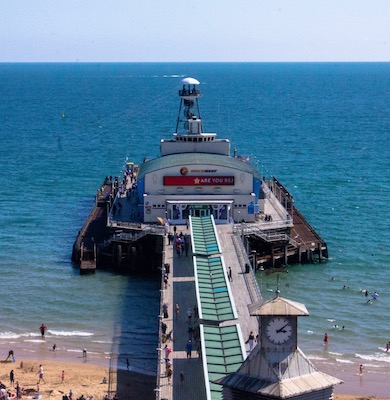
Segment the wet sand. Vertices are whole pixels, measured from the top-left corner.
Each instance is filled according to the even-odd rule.
[[[348,364],[344,366],[336,365],[328,363],[320,363],[316,362],[315,365],[321,371],[341,379],[345,383],[335,386],[334,391],[336,400],[352,400],[381,399],[390,400],[390,388],[389,384],[390,378],[390,369],[386,366],[381,367],[368,365],[363,364],[364,368],[362,374],[359,373],[359,365]]]

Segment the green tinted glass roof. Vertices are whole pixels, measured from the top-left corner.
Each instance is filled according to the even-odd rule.
[[[198,306],[200,318],[206,321],[220,322],[238,318],[234,311],[233,304],[224,270],[222,257],[207,258],[203,257],[194,257],[195,264],[196,284],[197,295],[199,302]]]
[[[243,348],[241,344],[238,325],[233,325],[224,327],[220,327],[201,325],[201,339],[204,344],[204,354],[206,369],[205,374],[208,378],[210,391],[209,398],[213,400],[222,400],[222,386],[211,382],[238,370],[245,358]]]
[[[194,254],[207,256],[221,253],[221,250],[218,241],[213,222],[211,217],[191,217],[191,227],[193,250]]]

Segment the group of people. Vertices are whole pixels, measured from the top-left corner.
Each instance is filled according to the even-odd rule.
[[[180,232],[180,234],[179,235],[176,231],[177,229],[175,225],[174,228],[174,233],[168,232],[168,245],[172,244],[174,245],[176,250],[176,254],[180,257],[180,256],[184,251],[187,258],[188,256],[190,244],[190,235],[186,233]]]
[[[24,389],[20,386],[19,382],[17,381],[15,387],[15,377],[14,370],[11,370],[9,375],[10,383],[10,387],[8,389],[4,383],[0,381],[0,400],[8,400],[16,397],[17,399],[21,399],[23,395],[25,393]],[[15,392],[11,392],[11,390],[13,391]]]
[[[16,386],[12,389],[16,391],[17,392],[14,394],[12,393],[10,388],[7,389],[6,385],[0,381],[0,400],[7,400],[15,397],[15,395],[16,394],[16,399],[21,399],[21,398],[23,394],[23,390],[20,386],[18,382],[16,382]],[[10,380],[11,378],[11,373],[13,379],[13,369],[10,374]],[[11,386],[15,385],[13,380],[12,380],[11,382]]]

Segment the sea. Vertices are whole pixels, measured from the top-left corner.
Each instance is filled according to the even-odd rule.
[[[104,363],[115,354],[120,368],[125,368],[127,358],[133,371],[155,374],[160,290],[158,276],[130,276],[103,270],[82,277],[71,261],[72,246],[93,205],[95,193],[107,175],[121,175],[125,161],[141,162],[145,158],[158,157],[160,138],[169,138],[175,130],[179,104],[178,92],[182,78],[190,76],[199,80],[201,114],[205,131],[218,133],[220,138],[225,138],[266,177],[276,176],[293,195],[296,206],[327,243],[330,258],[324,263],[287,266],[287,273],[274,274],[256,273],[264,299],[273,297],[278,286],[283,296],[306,305],[310,315],[299,319],[299,347],[313,360],[342,367],[363,364],[374,373],[390,366],[390,352],[386,353],[386,343],[390,341],[390,231],[390,141],[390,63],[19,63],[0,63],[0,283],[0,359],[13,349],[18,362],[21,354],[35,357],[81,359],[83,347],[87,349],[90,361]],[[43,323],[48,327],[45,339],[40,338],[39,327]],[[324,333],[329,335],[329,344],[324,346]],[[380,296],[371,298],[375,290]]]

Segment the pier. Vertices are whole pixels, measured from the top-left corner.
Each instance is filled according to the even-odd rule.
[[[121,177],[107,177],[98,192],[94,207],[84,226],[80,231],[73,248],[72,260],[82,271],[92,271],[96,268],[111,268],[131,273],[157,272],[162,265],[163,239],[169,225],[184,226],[190,217],[213,217],[216,225],[234,225],[234,235],[241,238],[254,269],[276,268],[289,264],[319,262],[328,257],[326,244],[295,207],[292,196],[277,178],[266,178],[250,163],[248,158],[237,156],[235,148],[232,155],[229,140],[218,138],[216,133],[203,131],[203,122],[200,115],[199,101],[201,97],[198,80],[189,77],[182,80],[182,87],[178,92],[180,101],[176,130],[169,139],[160,139],[160,156],[149,160],[145,158],[140,165],[126,160]]]
[[[158,222],[151,224],[143,224],[135,219],[138,204],[135,196],[127,196],[127,192],[131,192],[133,183],[126,181],[122,194],[118,194],[118,188],[110,181],[106,179],[95,197],[94,205],[83,227],[79,232],[73,247],[72,259],[79,268],[81,273],[94,272],[96,268],[113,268],[128,272],[144,273],[139,262],[144,254],[153,255],[148,272],[156,272],[161,264],[162,256],[162,241],[167,229]],[[243,242],[251,264],[255,270],[281,267],[288,264],[322,262],[328,258],[328,252],[326,242],[321,238],[296,207],[291,195],[276,177],[266,183],[269,189],[264,198],[264,212],[259,214],[255,222],[248,223],[244,222],[234,224],[234,232]],[[114,215],[112,210],[120,201],[122,211]]]
[[[97,263],[97,245],[103,242],[109,238],[110,233],[106,225],[109,200],[114,196],[112,182],[106,178],[101,187],[97,192],[95,196],[95,201],[91,211],[86,220],[83,226],[80,230],[78,234],[72,250],[72,259],[79,267],[81,273],[92,272],[96,269]]]
[[[156,389],[156,399],[210,399],[220,398],[222,387],[210,382],[236,370],[249,353],[249,347],[245,342],[251,331],[256,334],[258,327],[257,319],[250,316],[247,306],[262,299],[252,268],[248,268],[249,259],[241,241],[234,233],[232,225],[216,225],[216,247],[210,250],[214,241],[208,237],[202,250],[197,249],[197,240],[201,241],[202,232],[197,232],[194,226],[198,221],[194,217],[188,230],[184,227],[178,227],[177,234],[190,235],[192,244],[187,257],[184,250],[179,256],[176,251],[175,243],[165,243],[164,252],[165,269],[162,274],[160,329],[158,352],[159,356]],[[169,357],[173,372],[170,384],[168,380],[164,348],[166,344],[173,349]],[[204,263],[212,260],[213,278],[203,279]],[[187,358],[186,346],[191,336],[193,348],[191,359]],[[162,322],[166,325],[166,334],[171,333],[172,340],[167,340],[161,329]],[[168,316],[164,317],[163,308],[165,303],[168,307]],[[164,284],[164,276],[168,268],[168,285]],[[189,327],[195,330],[193,334],[189,334]],[[176,313],[176,304],[179,304],[179,314]],[[187,312],[192,312],[190,323]],[[206,235],[212,234],[207,227]],[[184,383],[181,378],[181,371],[184,376]],[[231,271],[231,279],[229,279],[229,267]],[[231,297],[228,301],[227,294]],[[221,264],[223,269],[219,270]]]

